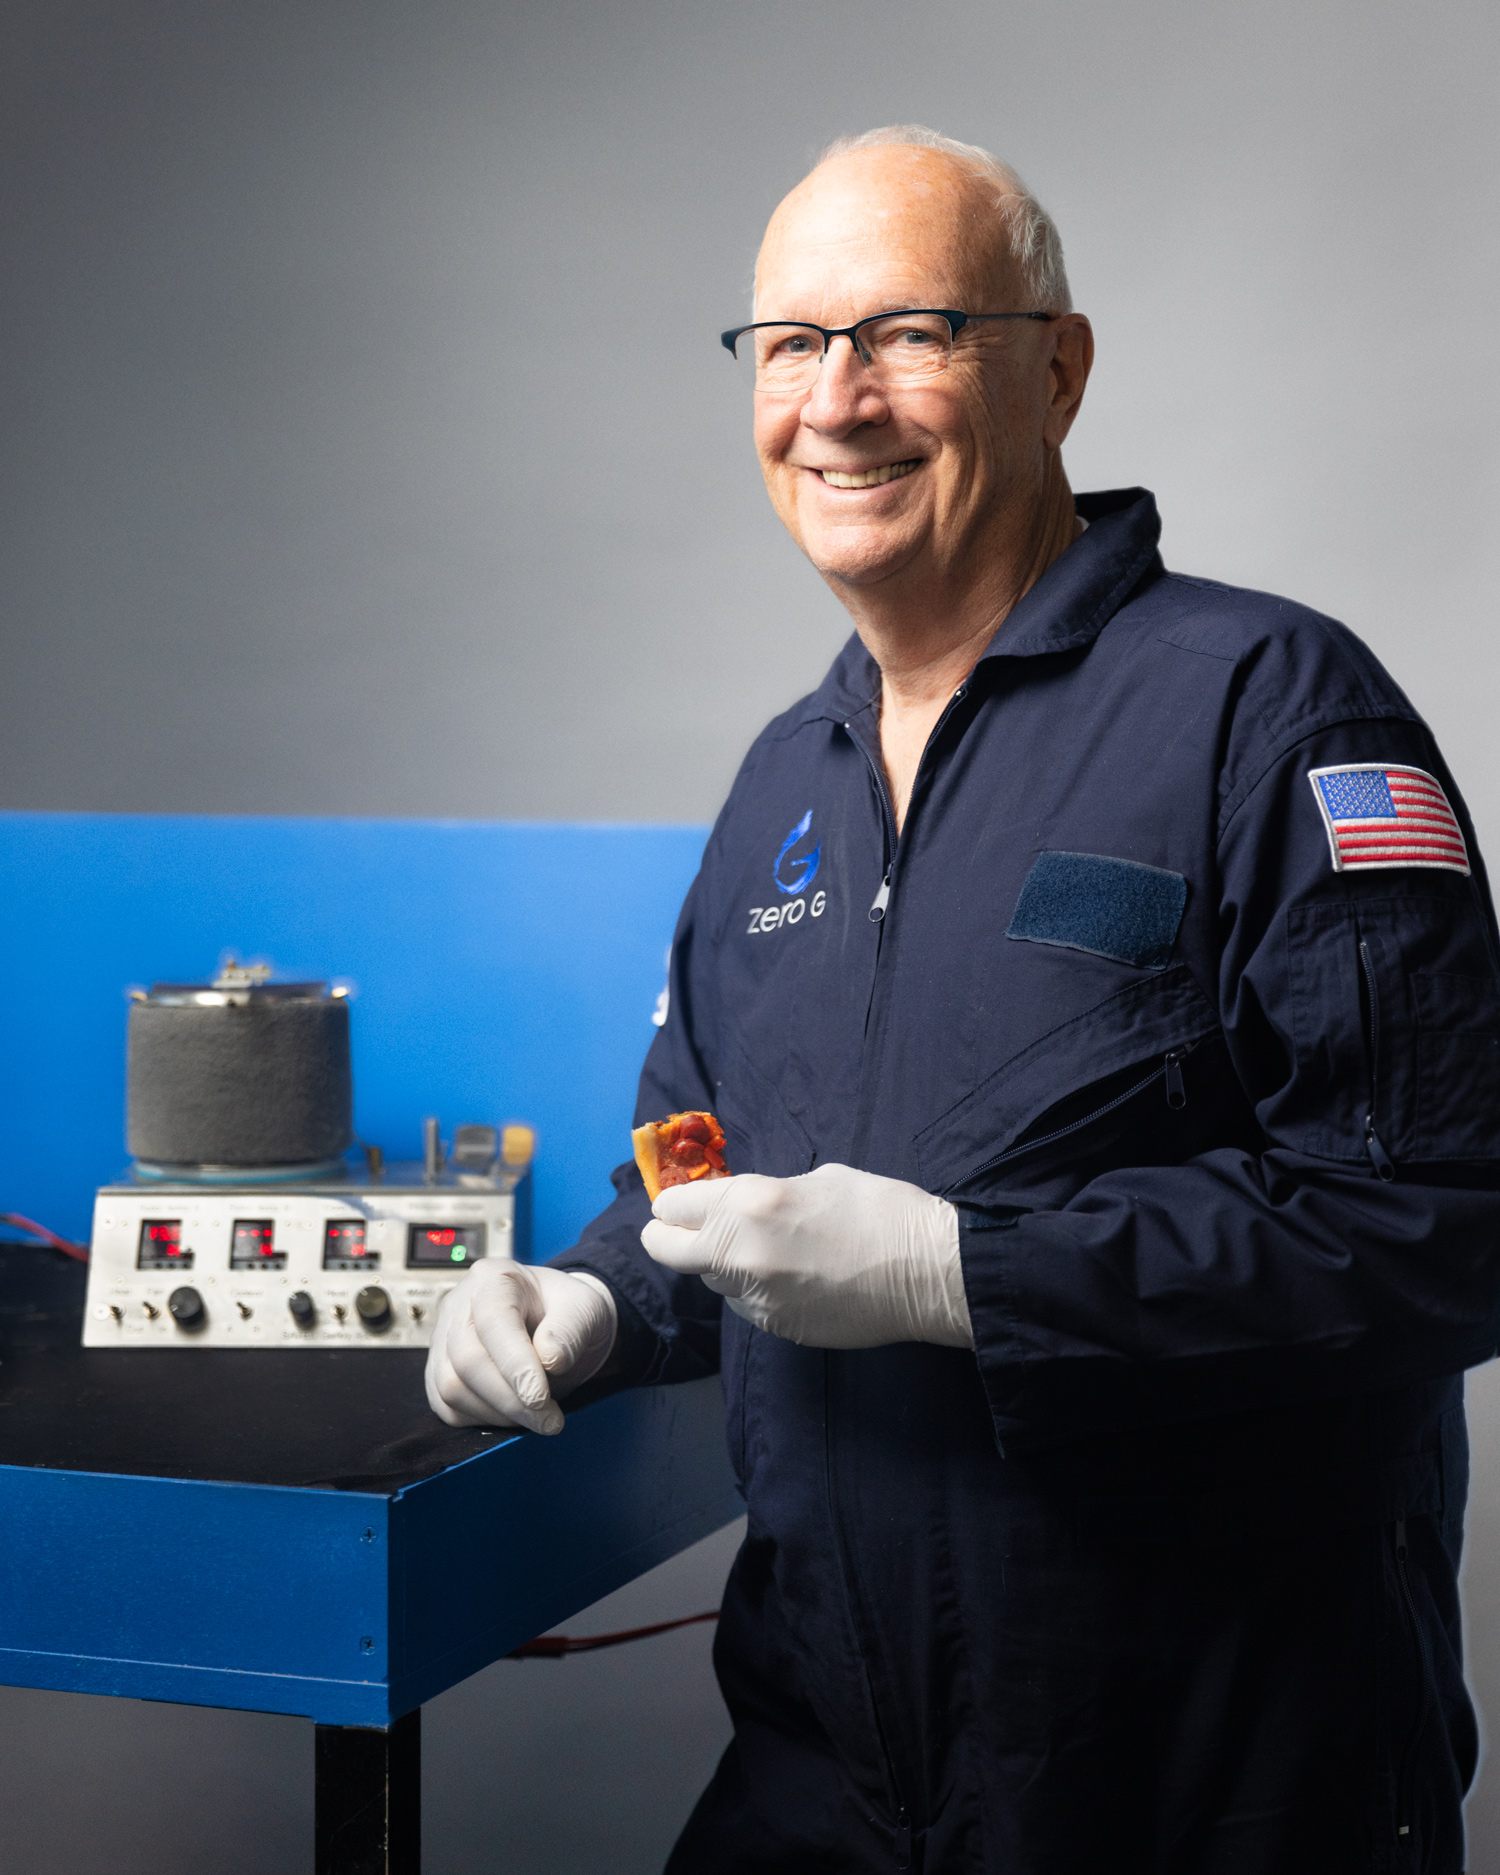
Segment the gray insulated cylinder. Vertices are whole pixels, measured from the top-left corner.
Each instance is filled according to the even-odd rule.
[[[344,998],[252,996],[247,1002],[213,1005],[145,1000],[130,1005],[127,1053],[127,1148],[133,1158],[153,1164],[251,1167],[308,1164],[338,1157],[353,1139],[348,1003]]]

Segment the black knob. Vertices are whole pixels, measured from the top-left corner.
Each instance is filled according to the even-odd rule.
[[[316,1314],[316,1305],[308,1292],[300,1290],[291,1294],[288,1299],[288,1307],[294,1319],[299,1326],[308,1326],[314,1321]]]
[[[392,1316],[391,1302],[388,1293],[380,1286],[368,1286],[359,1291],[355,1299],[356,1312],[366,1327],[376,1330],[382,1330],[389,1326]]]
[[[179,1328],[194,1329],[201,1327],[205,1319],[205,1311],[202,1297],[198,1290],[190,1286],[183,1286],[172,1291],[168,1299],[168,1311]]]

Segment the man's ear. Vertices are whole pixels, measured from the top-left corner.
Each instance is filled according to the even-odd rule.
[[[1054,347],[1048,369],[1050,397],[1044,425],[1044,440],[1052,449],[1060,448],[1068,433],[1082,401],[1094,356],[1094,342],[1090,321],[1082,313],[1061,314],[1052,327]]]

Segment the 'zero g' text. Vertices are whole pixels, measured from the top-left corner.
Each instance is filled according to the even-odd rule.
[[[814,918],[822,916],[826,906],[827,898],[825,891],[819,890],[808,901],[798,898],[765,907],[752,907],[749,911],[748,934],[764,934],[799,923],[805,914]]]

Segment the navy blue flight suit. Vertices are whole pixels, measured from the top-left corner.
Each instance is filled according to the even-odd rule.
[[[1462,1678],[1456,1583],[1467,1476],[1461,1371],[1496,1353],[1500,1218],[1500,991],[1494,918],[1467,814],[1425,724],[1366,648],[1340,625],[1281,599],[1164,571],[1153,499],[1140,490],[1079,498],[1089,527],[1016,607],[933,730],[898,842],[878,757],[878,670],[852,639],[822,686],[758,737],[714,828],[675,935],[668,1016],[643,1069],[637,1121],[696,1106],[721,1115],[732,1168],[788,1177],[832,1160],[918,1183],[956,1204],[976,1352],[912,1345],[833,1353],[752,1329],[700,1284],[652,1265],[637,1241],[648,1207],[634,1167],[566,1262],[607,1279],[620,1301],[625,1378],[648,1383],[720,1371],[749,1530],[726,1593],[715,1658],[736,1736],[672,1856],[671,1875],[922,1869],[929,1875],[1458,1875],[1477,1730]],[[1381,807],[1413,784],[1423,813]]]

